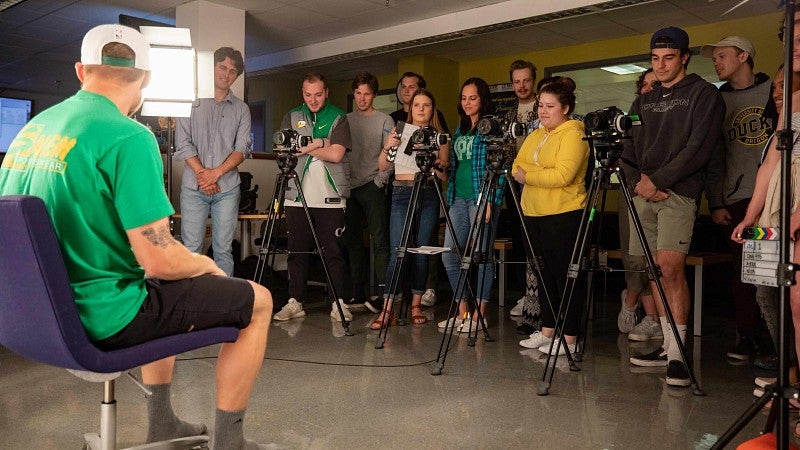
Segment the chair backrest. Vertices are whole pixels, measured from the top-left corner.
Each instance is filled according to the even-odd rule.
[[[237,341],[239,330],[234,327],[219,327],[164,337],[118,350],[101,351],[89,340],[79,316],[61,251],[48,212],[41,198],[29,196],[0,196],[0,344],[25,357],[44,363],[65,368],[104,373],[118,372],[183,352],[219,343]]]
[[[73,351],[75,347],[93,346],[86,335],[78,314],[63,257],[48,213],[42,199],[30,196],[2,196],[0,200],[0,344],[25,357],[48,364],[74,369],[84,368],[76,361]]]

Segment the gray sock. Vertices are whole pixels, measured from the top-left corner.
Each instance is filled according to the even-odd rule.
[[[265,450],[270,448],[245,439],[243,435],[243,421],[246,410],[236,411],[227,411],[216,409],[216,422],[212,450]]]
[[[144,384],[148,390],[152,391],[152,395],[146,395],[148,412],[148,433],[146,442],[151,443],[166,440],[189,436],[201,435],[206,433],[206,426],[203,424],[193,424],[182,421],[176,417],[172,408],[170,397],[170,384],[156,384],[158,385]]]
[[[215,430],[212,450],[238,450],[244,448],[245,442],[243,434],[243,421],[246,410],[234,411],[227,411],[216,409],[216,415]]]

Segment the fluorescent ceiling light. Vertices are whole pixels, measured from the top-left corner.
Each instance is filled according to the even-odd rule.
[[[0,1],[0,11],[3,11],[7,9],[12,8],[11,7],[23,2],[25,0],[2,0],[4,1]]]
[[[648,69],[635,64],[620,64],[622,65],[617,65],[605,67],[601,67],[601,69],[618,75],[622,75],[633,74],[643,72]]]

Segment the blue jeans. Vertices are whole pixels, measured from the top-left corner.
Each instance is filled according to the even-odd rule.
[[[386,275],[387,288],[384,297],[388,297],[389,284],[396,264],[397,254],[397,248],[400,243],[405,223],[405,218],[409,207],[412,190],[412,186],[393,186],[390,221],[390,255]],[[416,231],[416,240],[409,240],[408,247],[413,247],[421,245],[429,245],[435,225],[438,221],[439,205],[436,192],[431,188],[424,188],[421,193],[422,201],[418,210],[419,218],[411,234]],[[422,295],[425,291],[428,274],[428,255],[412,254],[407,253],[406,262],[410,257],[412,264],[411,280],[412,294]],[[398,283],[399,288],[403,283]]]
[[[238,212],[240,196],[240,189],[238,185],[228,191],[215,194],[209,196],[200,191],[183,187],[181,191],[181,235],[183,243],[191,252],[202,253],[206,227],[206,220],[210,213],[212,221],[212,245],[215,263],[229,276],[233,275],[234,263],[232,253],[232,242],[238,218]]]
[[[449,212],[456,236],[455,241],[449,230],[446,230],[444,247],[455,248],[456,240],[463,250],[477,212],[477,206],[474,200],[470,199],[456,198],[450,207]],[[478,291],[474,293],[479,301],[488,302],[491,298],[491,294],[494,278],[494,263],[489,263],[479,264],[478,271]],[[478,251],[487,252],[493,252],[493,245],[499,217],[499,205],[490,204],[491,208],[491,219],[489,223],[484,225]],[[441,257],[453,292],[457,289],[458,280],[460,271],[460,259],[457,252],[444,252]],[[466,287],[461,298],[466,298]]]

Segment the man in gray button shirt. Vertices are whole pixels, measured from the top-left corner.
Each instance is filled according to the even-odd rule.
[[[175,158],[186,163],[183,174],[181,190],[181,234],[184,245],[192,252],[201,253],[205,234],[206,220],[210,213],[212,221],[212,244],[215,263],[230,276],[233,272],[232,242],[237,222],[240,195],[238,167],[251,154],[251,120],[248,106],[233,94],[230,87],[244,70],[243,56],[240,52],[229,47],[221,47],[214,52],[214,98],[199,99],[192,109],[191,117],[179,119],[177,123]]]

